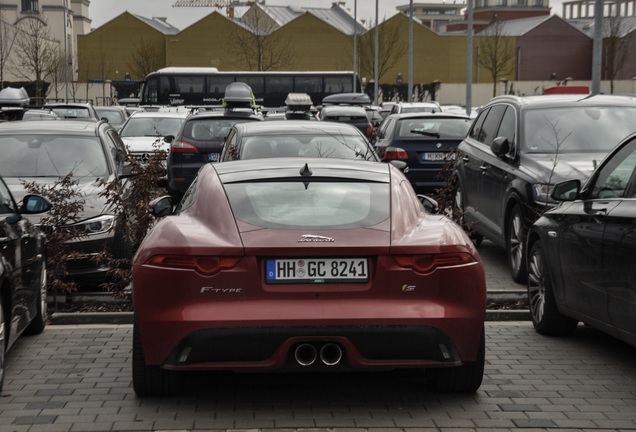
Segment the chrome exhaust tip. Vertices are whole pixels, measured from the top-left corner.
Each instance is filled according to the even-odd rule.
[[[328,366],[333,366],[337,364],[341,361],[342,357],[342,350],[338,344],[332,343],[327,343],[321,347],[320,352],[320,358],[323,363]]]
[[[296,348],[294,352],[294,356],[297,363],[302,366],[310,366],[316,361],[317,357],[317,353],[316,348],[312,345],[308,343],[303,343]]]

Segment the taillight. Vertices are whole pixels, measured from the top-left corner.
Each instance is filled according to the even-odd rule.
[[[197,147],[187,142],[180,140],[176,140],[171,143],[170,151],[176,153],[198,153],[198,151]]]
[[[400,267],[410,268],[419,273],[428,273],[438,268],[449,267],[460,265],[463,265],[475,262],[473,256],[467,253],[442,253],[438,254],[406,255],[398,255],[393,257]]]
[[[211,276],[223,270],[233,268],[238,262],[240,257],[199,256],[179,255],[156,255],[149,259],[146,264],[160,267],[186,269],[194,270],[199,273],[205,276]]]
[[[387,147],[383,155],[382,156],[382,160],[408,160],[408,154],[405,150],[401,148],[391,147]]]

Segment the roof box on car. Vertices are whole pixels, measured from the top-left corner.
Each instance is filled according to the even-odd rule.
[[[288,110],[293,111],[307,111],[311,110],[313,104],[310,96],[306,93],[289,93],[285,101]]]
[[[23,87],[18,89],[18,88],[8,87],[0,90],[0,106],[25,106],[29,104],[30,100],[29,96],[27,92]]]
[[[370,105],[371,103],[370,97],[365,93],[339,93],[326,96],[322,101],[322,105]]]
[[[256,109],[257,107],[254,95],[250,86],[242,82],[235,82],[228,85],[226,88],[223,100],[223,106],[226,108],[245,108]]]

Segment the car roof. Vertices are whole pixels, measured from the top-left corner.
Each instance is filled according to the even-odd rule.
[[[299,177],[303,171],[309,179],[311,175],[325,177],[339,177],[359,179],[371,179],[380,181],[384,175],[384,181],[389,182],[389,171],[393,165],[371,161],[366,161],[346,159],[301,157],[286,157],[284,158],[268,158],[265,164],[262,159],[248,159],[205,165],[216,170],[225,183],[237,181],[246,181],[255,179]]]
[[[327,122],[321,123],[309,120],[296,120],[282,123],[278,122],[255,122],[239,123],[234,126],[244,135],[270,135],[293,134],[343,134],[359,136],[361,135],[358,128],[350,124],[338,122]]]
[[[42,120],[35,122],[8,122],[0,123],[0,134],[25,134],[23,133],[44,135],[47,134],[60,134],[58,133],[73,135],[96,136],[98,128],[102,125],[109,125],[104,121],[97,122],[93,120],[88,121],[80,120],[71,122],[55,120]]]
[[[190,115],[187,118],[188,121],[201,119],[222,118],[250,118],[256,120],[263,120],[263,116],[250,110],[215,110],[211,111],[201,111]]]
[[[419,112],[401,113],[397,113],[391,114],[390,118],[401,119],[424,118],[454,118],[472,120],[468,115],[463,114],[455,112],[447,112],[440,111],[436,112]]]
[[[162,112],[164,111],[134,111],[130,116],[130,118],[178,118],[185,119],[188,114],[184,112],[170,111]]]
[[[404,107],[439,107],[439,104],[435,102],[399,102],[395,105],[398,105]]]
[[[358,106],[336,105],[329,105],[327,106],[323,106],[321,112],[328,114],[333,114],[337,115],[341,114],[346,115],[357,114],[366,116],[366,108]]]
[[[484,107],[500,102],[507,102],[521,106],[525,108],[538,108],[554,106],[597,106],[601,105],[606,106],[617,105],[632,106],[636,106],[636,96],[628,95],[596,95],[566,94],[519,96],[507,95],[498,96],[490,100]]]

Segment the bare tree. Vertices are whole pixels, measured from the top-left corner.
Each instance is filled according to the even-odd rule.
[[[43,91],[43,86],[44,80],[51,76],[59,59],[59,41],[52,40],[49,35],[49,29],[46,22],[35,16],[27,16],[19,21],[17,25],[18,29],[14,47],[15,51],[14,61],[16,68],[15,70],[16,74],[27,80],[31,80],[35,81],[35,96],[38,101],[42,101],[44,96]]]
[[[250,15],[249,21],[245,23],[247,29],[237,25],[229,35],[231,39],[227,45],[229,50],[239,61],[240,66],[250,70],[263,71],[288,69],[293,68],[294,62],[293,49],[294,45],[292,40],[282,37],[276,32],[277,28],[275,22],[268,20],[260,13]]]
[[[630,45],[630,39],[624,34],[626,29],[626,22],[622,16],[611,16],[603,20],[605,38],[603,44],[605,53],[604,57],[605,63],[605,79],[610,79],[610,93],[614,94],[614,81],[617,75],[624,67],[629,57]]]
[[[5,21],[5,17],[1,9],[0,12],[0,89],[4,87],[5,66],[13,49],[17,33],[17,29],[12,25]]]
[[[63,52],[61,52],[58,48],[57,52],[57,56],[54,61],[51,65],[51,71],[50,76],[54,85],[55,100],[59,99],[59,84],[67,81],[66,73],[67,75],[67,66],[66,62],[67,60]]]
[[[155,41],[151,41],[143,38],[133,45],[133,50],[131,54],[131,59],[128,66],[132,73],[132,77],[139,79],[144,79],[149,73],[159,69],[162,65],[161,60],[162,56],[160,44]]]
[[[478,65],[490,72],[493,84],[493,98],[496,94],[497,85],[499,77],[504,77],[514,72],[515,48],[513,39],[504,35],[504,22],[495,20],[492,24],[479,34],[478,51],[479,49],[478,61]]]
[[[397,23],[388,24],[384,23],[378,28],[378,82],[381,82],[383,77],[390,68],[401,58],[405,55],[408,49],[408,44],[402,42],[400,36],[402,32]],[[372,29],[359,39],[360,44],[359,46],[360,66],[363,76],[374,77],[375,67],[375,29]]]

